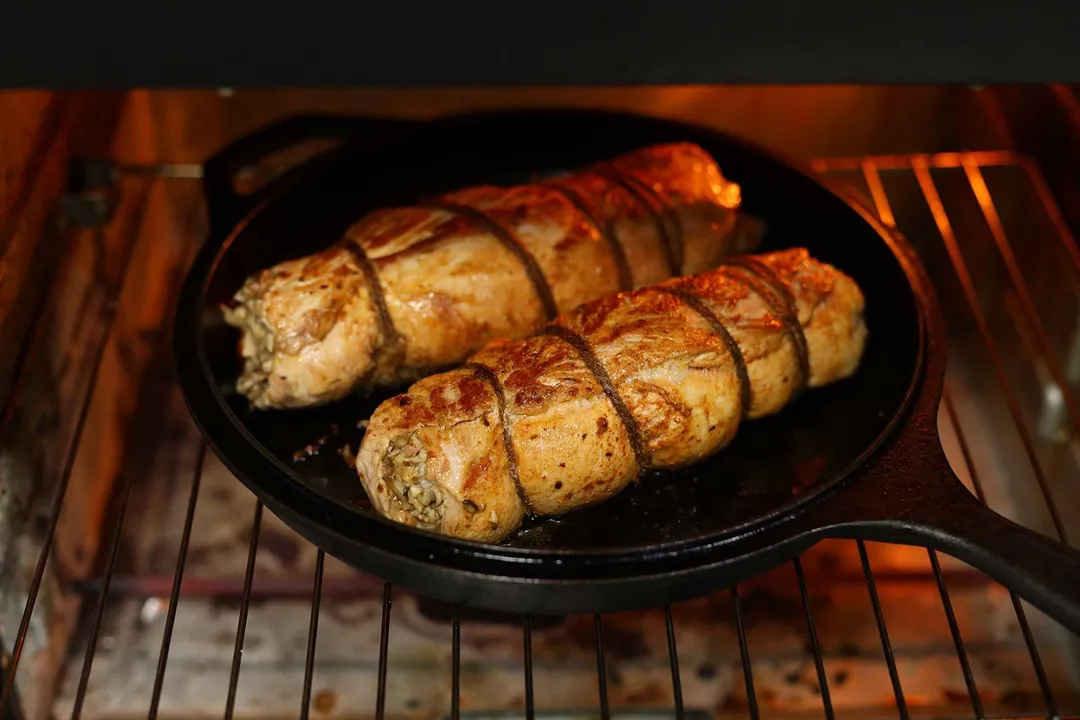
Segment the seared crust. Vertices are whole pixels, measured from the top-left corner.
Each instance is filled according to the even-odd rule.
[[[376,409],[356,460],[358,474],[376,510],[396,521],[463,538],[495,543],[515,531],[526,512],[549,516],[600,502],[614,495],[648,468],[674,468],[696,462],[731,443],[743,417],[756,418],[778,412],[802,390],[845,378],[857,369],[866,341],[863,294],[850,277],[796,249],[756,257],[750,268],[730,266],[587,303],[559,317],[550,328],[524,340],[493,342],[471,358],[468,366],[424,379]],[[395,450],[406,437],[427,463],[421,474]],[[433,500],[418,511],[408,498],[420,480]]]
[[[651,147],[552,181],[510,188],[480,186],[448,194],[421,206],[379,210],[368,214],[347,231],[345,241],[325,251],[280,264],[249,277],[225,312],[225,320],[241,330],[240,350],[246,363],[236,386],[258,408],[304,407],[334,401],[357,389],[407,381],[461,362],[492,339],[525,337],[557,313],[604,295],[707,269],[735,253],[752,250],[759,238],[752,224],[736,226],[740,187],[724,179],[714,161],[699,147],[684,143]]]

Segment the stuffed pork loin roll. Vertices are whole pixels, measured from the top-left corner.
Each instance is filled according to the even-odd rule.
[[[348,230],[343,241],[322,252],[282,263],[250,276],[224,311],[226,321],[241,330],[240,351],[245,363],[236,388],[258,408],[290,408],[318,405],[344,397],[355,390],[410,381],[439,369],[455,366],[492,339],[525,337],[558,314],[594,298],[714,267],[729,256],[754,249],[762,228],[752,221],[739,222],[740,187],[724,178],[714,160],[697,145],[678,143],[646,148],[556,179],[514,188],[475,187],[409,206],[379,210],[368,214]]]
[[[867,335],[863,319],[864,297],[854,280],[796,249],[764,255],[736,258],[718,269],[584,304],[527,339],[492,342],[460,368],[424,379],[376,408],[356,459],[356,469],[375,510],[395,521],[465,539],[496,543],[516,530],[526,514],[555,515],[603,501],[615,495],[647,469],[685,466],[716,452],[732,441],[742,420],[777,413],[805,387],[816,387],[850,376],[860,363]]]

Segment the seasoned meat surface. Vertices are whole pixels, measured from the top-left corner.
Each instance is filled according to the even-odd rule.
[[[713,159],[696,145],[681,143],[649,147],[554,180],[518,187],[473,187],[413,206],[379,210],[368,214],[348,230],[344,241],[324,251],[282,263],[249,277],[224,312],[226,321],[241,330],[239,346],[245,365],[236,387],[258,408],[292,408],[324,404],[359,389],[408,381],[457,364],[494,338],[523,338],[559,313],[604,295],[715,267],[724,258],[756,247],[761,225],[739,219],[740,187],[724,178]]]
[[[777,413],[801,391],[843,379],[857,370],[866,341],[863,294],[851,278],[800,249],[735,259],[717,269],[589,302],[565,314],[528,339],[492,341],[460,368],[428,377],[378,406],[356,459],[358,476],[377,511],[399,522],[467,539],[496,543],[517,529],[526,514],[553,515],[605,501],[650,468],[675,468],[697,462],[731,443],[742,421]]]

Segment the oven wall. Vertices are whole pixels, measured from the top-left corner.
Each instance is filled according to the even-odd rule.
[[[998,120],[987,110],[987,94],[960,87],[865,87],[835,86],[693,87],[585,88],[467,88],[432,90],[373,89],[327,90],[294,89],[198,91],[160,91],[151,93],[154,117],[169,139],[168,160],[200,162],[222,145],[273,120],[297,112],[359,113],[414,118],[471,110],[531,106],[591,107],[634,111],[696,122],[728,131],[792,155],[806,158],[877,153],[931,152],[962,147],[1001,149],[1008,136]]]
[[[64,474],[65,461],[78,418],[71,411],[89,389],[89,372],[95,353],[93,338],[102,318],[92,310],[101,306],[111,275],[106,266],[110,248],[107,238],[81,248],[92,251],[72,254],[81,237],[62,211],[68,180],[68,160],[74,155],[106,155],[126,98],[123,93],[63,93],[23,91],[0,93],[0,402],[0,623],[0,639],[5,653],[11,651],[48,526],[52,499]],[[45,710],[79,604],[58,590],[62,565],[54,561],[46,568],[37,605],[22,652],[18,688],[26,711]],[[101,522],[60,523],[56,543],[85,553],[81,571],[88,569],[97,544]],[[75,506],[68,518],[101,516],[101,502]],[[103,498],[109,491],[108,482],[94,482]],[[49,293],[55,287],[64,287],[63,293]]]

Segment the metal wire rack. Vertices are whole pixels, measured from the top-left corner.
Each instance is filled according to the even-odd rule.
[[[904,232],[923,255],[948,315],[953,348],[941,419],[956,440],[950,458],[978,496],[1012,518],[1069,542],[1080,530],[1067,504],[1080,497],[1074,462],[1060,459],[1080,427],[1075,388],[1080,379],[1080,253],[1037,168],[1023,157],[997,152],[817,160],[815,170],[854,183],[870,199],[882,220]],[[151,690],[145,705],[147,718],[159,717],[179,609],[188,595],[213,592],[184,577],[206,461],[206,443],[199,441],[171,580],[117,576],[133,489],[140,479],[136,472],[121,473],[98,575],[71,581],[87,598],[80,644],[82,657],[71,657],[70,674],[78,678],[65,709],[73,718],[83,715],[106,611],[115,592],[169,596]],[[35,607],[46,576],[105,350],[102,342],[93,360],[87,392],[77,411],[73,442],[63,462],[57,491],[51,502],[23,613],[6,660],[0,713],[17,710],[14,692]],[[237,699],[265,510],[255,503],[239,601],[223,716],[230,719],[237,711]],[[997,412],[1007,417],[1017,438],[995,438],[998,451],[1010,455],[1005,467],[1028,466],[1013,484],[1029,476],[1042,499],[1042,510],[1006,501],[1032,492],[983,477],[987,451],[972,440],[982,423]],[[879,592],[880,576],[874,572],[866,543],[856,542],[858,562],[875,621],[897,716],[904,720],[912,716],[908,695],[916,688],[904,685]],[[982,719],[988,715],[949,590],[960,575],[944,572],[938,554],[928,550],[927,558],[965,685],[971,716]],[[1008,594],[1039,691],[1041,708],[1027,716],[1074,719],[1080,709],[1065,707],[1050,678],[1033,621],[1019,597]],[[821,711],[828,720],[836,718],[827,657],[819,638],[809,584],[802,559],[791,563],[805,624],[807,654],[812,659]],[[318,550],[310,587],[310,609],[301,694],[294,701],[301,718],[311,715],[326,559]],[[747,634],[746,594],[730,588],[746,701],[744,714],[755,720],[768,710],[756,688],[752,647]],[[382,585],[381,608],[376,689],[369,712],[380,720],[387,715],[387,689],[392,643],[395,589]],[[680,720],[694,711],[684,701],[684,668],[680,662],[676,616],[670,606],[662,609],[670,677],[670,696],[662,703]],[[462,717],[462,607],[451,610],[449,718]],[[530,720],[542,713],[534,685],[534,617],[520,618],[524,679],[523,714]],[[610,701],[604,618],[598,615],[593,620],[598,711],[604,720],[618,713]],[[135,241],[121,260],[121,278],[132,274]],[[116,296],[106,315],[110,324],[115,318]],[[184,181],[141,178],[142,184]],[[999,399],[985,401],[987,386]],[[1017,227],[1027,234],[1018,241]]]

